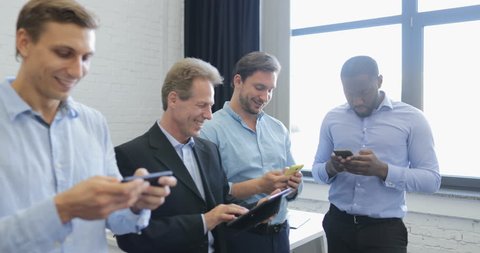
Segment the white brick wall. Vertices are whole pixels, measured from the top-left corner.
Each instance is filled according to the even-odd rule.
[[[163,112],[161,104],[161,86],[166,72],[173,63],[183,56],[183,1],[157,0],[78,0],[97,15],[100,20],[100,26],[96,33],[97,37],[96,52],[92,62],[90,72],[84,80],[79,83],[72,95],[76,100],[98,109],[106,116],[111,132],[114,145],[122,143],[146,131]],[[19,11],[25,0],[0,0],[0,77],[1,81],[7,75],[15,75],[19,66],[14,57],[15,52],[14,39],[16,19]]]
[[[480,252],[480,220],[473,220],[416,213],[409,213],[405,219],[405,222],[409,232],[409,252],[434,253],[461,253],[476,253]]]
[[[470,219],[445,216],[421,213],[410,211],[404,219],[409,235],[408,253],[480,253],[480,219]],[[306,196],[302,193],[299,199],[293,202],[290,202],[289,207],[293,209],[324,213],[328,210],[329,202],[322,200],[317,200],[326,196],[320,196],[312,200],[310,192],[311,184],[305,184]],[[314,191],[319,195],[326,195],[325,191]],[[448,209],[448,200],[444,200],[445,209]]]

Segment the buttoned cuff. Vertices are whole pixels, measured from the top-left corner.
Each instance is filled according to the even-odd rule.
[[[204,215],[205,214],[201,214],[202,222],[203,222],[204,234],[207,234],[208,230]]]
[[[384,182],[384,185],[389,188],[393,188],[402,191],[405,189],[405,168],[400,167],[389,164],[388,165],[388,171],[387,176]]]
[[[148,226],[151,215],[151,210],[147,209],[142,209],[139,214],[135,214],[132,212],[133,215],[137,217],[134,217],[137,219],[135,229],[136,229],[136,233],[140,234],[142,229],[146,228]]]

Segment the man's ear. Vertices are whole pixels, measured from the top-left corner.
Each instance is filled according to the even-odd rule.
[[[20,28],[16,33],[16,48],[18,51],[20,56],[23,58],[27,57],[28,55],[29,50],[28,50],[32,43],[33,43],[30,36],[27,31],[24,28]]]
[[[377,85],[378,89],[380,89],[382,85],[383,81],[383,77],[384,76],[380,75],[378,77],[378,84]]]
[[[177,95],[176,91],[172,91],[168,94],[167,99],[168,103],[168,107],[170,107],[174,108],[176,103],[178,99],[178,93]]]
[[[232,83],[234,88],[239,85],[241,85],[242,81],[242,77],[238,74],[236,74],[233,78],[233,79]]]

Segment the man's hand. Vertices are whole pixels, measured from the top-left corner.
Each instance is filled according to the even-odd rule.
[[[143,191],[149,187],[148,183],[144,183],[140,178],[127,183],[120,183],[118,179],[113,177],[99,176],[95,176],[79,183],[70,189],[55,196],[54,201],[62,223],[64,224],[77,217],[88,220],[104,219],[114,211],[132,206],[138,199]]]
[[[351,157],[344,158],[340,156],[336,156],[336,155],[332,153],[330,160],[326,163],[326,171],[330,178],[335,176],[335,175],[344,171],[345,171],[345,165],[344,165],[347,161],[351,159]]]
[[[79,183],[70,189],[55,196],[54,201],[61,220],[63,224],[67,223],[74,218],[81,218],[87,220],[105,219],[113,212],[120,209],[131,207],[133,212],[138,213],[142,208],[154,209],[161,205],[170,191],[169,187],[176,185],[176,179],[172,177],[161,177],[158,182],[163,186],[159,187],[149,186],[149,182],[145,182],[141,179],[136,179],[122,184],[117,178],[104,176],[95,176]],[[144,169],[140,169],[136,171],[135,175],[144,175],[149,173]]]
[[[177,182],[176,178],[172,176],[165,176],[159,178],[158,182],[160,186],[150,186],[145,189],[131,208],[132,212],[139,213],[141,209],[149,209],[153,210],[157,208],[165,202],[165,198],[170,194],[170,187],[174,187]],[[135,173],[135,176],[142,176],[148,174],[147,170],[143,168],[138,168]]]
[[[269,194],[277,189],[284,189],[288,186],[289,176],[285,176],[284,174],[284,170],[276,170],[265,173],[260,179],[259,177],[259,184],[260,192],[263,193]]]
[[[217,225],[223,222],[227,222],[232,220],[236,218],[236,217],[248,212],[248,209],[238,205],[234,204],[220,204],[208,212],[204,214],[205,221],[207,226],[207,229],[210,231],[214,229]]]
[[[287,181],[288,186],[294,190],[293,192],[297,191],[302,181],[303,174],[301,172],[297,172],[290,176],[289,175],[288,183]]]
[[[272,192],[271,192],[269,196],[262,198],[257,202],[257,206],[266,201],[270,198],[269,197],[281,192],[281,190],[279,189],[277,189]],[[274,218],[276,214],[273,215],[265,220],[260,223],[266,223],[270,222]]]
[[[286,189],[288,185],[289,176],[285,176],[283,170],[274,170],[266,173],[260,177],[248,180],[242,182],[234,183],[232,187],[231,194],[237,198],[241,199],[245,199],[253,195],[263,193],[268,194],[277,189]]]
[[[354,156],[347,158],[347,160],[344,164],[344,170],[350,173],[359,175],[370,176],[376,176],[384,180],[386,179],[388,172],[388,164],[384,163],[377,158],[372,150],[360,150],[359,155]]]

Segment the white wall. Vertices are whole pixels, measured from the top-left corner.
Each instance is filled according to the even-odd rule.
[[[97,15],[100,20],[100,26],[96,33],[97,37],[96,52],[92,62],[90,72],[84,80],[79,83],[73,94],[74,99],[100,110],[106,117],[112,134],[112,138],[115,145],[122,143],[146,131],[163,112],[161,104],[161,87],[166,71],[177,60],[183,57],[183,1],[155,0],[78,0]],[[15,49],[14,42],[15,26],[18,13],[25,0],[0,0],[0,81],[7,75],[16,75],[19,64],[15,59]]]
[[[409,233],[409,239],[408,252],[413,253],[476,253],[480,252],[480,194],[472,194],[468,197],[466,192],[449,192],[443,191],[434,195],[407,193],[407,204],[409,211],[404,220]],[[311,181],[306,181],[304,189],[297,201],[291,202],[290,208],[315,212],[325,213],[328,209],[329,205],[328,198],[328,186],[315,183]]]
[[[437,194],[431,195],[407,193],[407,203],[409,211],[404,221],[409,231],[409,241],[408,252],[415,253],[480,253],[480,193],[471,192],[443,190]],[[289,56],[290,52],[289,43],[290,32],[289,23],[289,0],[262,0],[262,49],[276,55],[283,66],[289,67]],[[303,193],[299,196],[299,200],[291,203],[290,208],[324,213],[329,209],[328,192],[329,186],[317,184],[312,182],[306,182]],[[277,88],[274,92],[274,98],[265,111],[280,119],[288,128],[290,121],[285,119],[289,113],[289,75],[282,71],[279,77]],[[310,111],[302,113],[313,113]]]
[[[266,112],[273,115],[284,123],[288,128],[290,124],[290,118],[289,103],[284,99],[289,99],[290,89],[289,85],[290,83],[290,41],[289,37],[290,31],[290,14],[288,10],[290,0],[263,0],[261,8],[261,18],[260,39],[261,43],[260,50],[274,54],[281,64],[282,68],[277,81],[277,87],[274,92],[274,96],[265,109]]]

